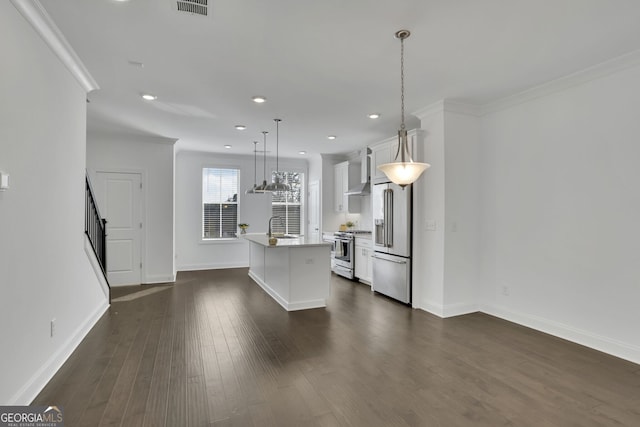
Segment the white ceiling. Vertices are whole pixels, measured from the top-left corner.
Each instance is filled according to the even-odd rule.
[[[269,130],[268,149],[275,147],[275,117],[283,118],[280,128],[280,156],[297,158],[299,149],[314,153],[345,153],[393,136],[400,122],[399,41],[392,35],[404,27],[413,33],[405,43],[406,111],[410,113],[445,98],[482,105],[640,48],[640,0],[209,0],[211,18],[175,12],[174,0],[40,0],[102,88],[88,95],[88,130],[148,134],[179,139],[178,148],[242,154],[252,154],[254,140],[262,141],[261,130]],[[158,101],[146,102],[139,97],[144,91],[158,95]],[[259,106],[250,100],[253,95],[266,95],[268,102]],[[383,114],[377,121],[366,117],[371,111]],[[409,129],[419,124],[415,117],[407,117]],[[249,127],[241,132],[234,129],[236,123]],[[334,142],[326,139],[331,133],[339,136]],[[144,67],[132,66],[129,61],[142,62]]]

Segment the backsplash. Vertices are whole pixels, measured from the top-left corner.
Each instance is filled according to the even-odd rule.
[[[363,230],[372,230],[372,217],[371,198],[370,194],[365,196],[361,196],[361,212],[358,214],[345,214],[344,223],[350,221],[354,223],[354,229]]]

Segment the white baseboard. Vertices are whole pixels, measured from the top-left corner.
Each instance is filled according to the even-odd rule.
[[[497,317],[576,343],[635,363],[640,365],[640,347],[615,340],[564,324],[528,314],[514,312],[499,306],[487,304],[480,305],[480,311],[493,316]]]
[[[105,277],[101,267],[91,245],[89,239],[85,233],[84,236],[84,249],[86,254],[98,280],[100,284],[102,290],[104,294],[107,299],[109,298],[109,285]]]
[[[424,301],[413,306],[414,308],[423,310],[442,318],[453,317],[473,313],[479,311],[478,305],[474,303],[460,303],[445,305],[438,304],[432,301]]]
[[[443,313],[443,317],[445,318],[457,316],[478,312],[479,308],[477,304],[471,303],[458,303],[456,304],[452,304],[444,306]]]
[[[233,263],[208,263],[204,264],[196,264],[182,265],[177,267],[177,271],[190,271],[207,270],[220,269],[243,268],[247,268],[249,267],[248,263],[239,264]]]
[[[425,311],[442,318],[444,317],[444,310],[442,305],[429,301],[422,301],[424,302],[419,302],[413,305],[413,308],[418,309]]]
[[[174,275],[147,275],[143,283],[144,284],[151,284],[170,283],[174,283],[176,280],[176,276]]]
[[[289,311],[326,307],[326,303],[325,299],[291,302],[287,301],[261,279],[251,271],[247,274],[268,294],[286,310]]]
[[[70,356],[80,343],[109,307],[108,301],[104,300],[88,317],[76,330],[68,340],[55,352],[11,399],[8,403],[10,405],[29,405],[37,396]]]

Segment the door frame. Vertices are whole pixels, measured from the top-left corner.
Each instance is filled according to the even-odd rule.
[[[322,199],[322,188],[320,180],[315,180],[313,181],[309,181],[307,187],[307,202],[306,204],[308,208],[307,222],[307,226],[310,230],[311,226],[310,222],[311,214],[311,191],[310,189],[312,185],[317,185],[317,202],[315,207],[317,212],[318,222],[318,231],[317,233],[319,238],[322,238],[322,205],[321,207]],[[309,229],[308,231],[304,234],[308,234]]]
[[[147,277],[146,242],[146,233],[148,221],[147,216],[147,210],[146,173],[144,170],[123,168],[100,168],[93,170],[87,170],[92,182],[97,181],[97,173],[136,174],[140,176],[140,180],[142,187],[140,190],[140,216],[143,226],[140,233],[140,259],[142,264],[141,275],[141,284],[144,284],[148,282]],[[107,253],[107,265],[108,263],[108,255]]]

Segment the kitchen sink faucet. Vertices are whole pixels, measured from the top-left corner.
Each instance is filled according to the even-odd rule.
[[[273,216],[269,219],[268,228],[268,236],[269,238],[273,237],[272,234],[272,220],[277,218],[278,219],[282,221],[282,218],[279,216]]]

